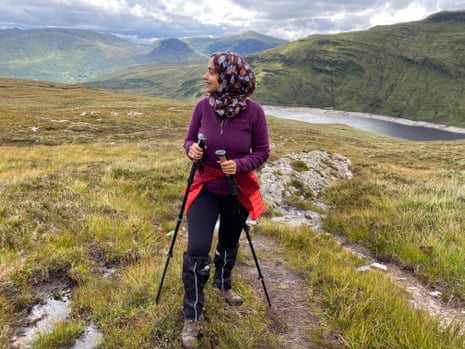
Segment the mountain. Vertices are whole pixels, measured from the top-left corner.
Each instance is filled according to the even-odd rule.
[[[257,73],[257,87],[253,98],[264,104],[295,106],[307,106],[381,114],[422,121],[465,127],[465,49],[465,11],[437,13],[421,21],[374,27],[368,30],[329,35],[315,35],[245,56]],[[181,70],[176,66],[149,64],[142,67],[134,67],[121,73],[95,79],[88,84],[96,87],[113,85],[123,89],[132,88],[132,92],[156,96],[193,101],[202,94],[201,76],[205,68],[205,63],[189,66],[189,71]],[[133,76],[141,82],[141,86],[127,85]]]
[[[205,61],[209,54],[201,51],[210,47],[221,47],[226,50],[240,50],[247,49],[247,52],[256,52],[267,48],[271,48],[284,41],[259,34],[250,32],[243,35],[229,38],[209,38],[202,47],[200,41],[190,40],[201,47],[197,48],[189,44],[189,40],[182,40],[171,38],[155,41],[150,47],[130,42],[109,34],[103,34],[92,31],[55,28],[42,29],[25,30],[11,29],[0,30],[0,75],[4,77],[12,77],[36,80],[45,80],[59,82],[77,82],[122,70],[135,65],[153,62]]]
[[[74,30],[54,28],[48,29],[20,30],[0,30],[0,72],[3,77],[13,77],[29,79],[65,82],[74,82],[126,68],[137,63],[136,56],[142,52],[142,47],[124,40],[112,35],[83,30]]]
[[[187,43],[181,40],[172,38],[170,39],[158,40],[149,47],[149,52],[144,56],[146,60],[151,61],[171,62],[188,61],[204,61],[206,57],[198,52]]]
[[[385,26],[378,26],[366,31],[344,33],[335,35],[316,35],[284,45],[278,48],[250,56],[249,60],[252,65],[257,67],[260,81],[255,97],[263,103],[282,105],[309,106],[383,114],[410,119],[465,127],[465,54],[465,10],[456,12],[442,12],[431,16],[421,21]]]
[[[189,45],[208,56],[217,51],[231,51],[243,55],[266,50],[287,43],[287,41],[257,33],[258,32],[250,31],[243,34],[219,38],[213,38],[197,37],[184,39]]]

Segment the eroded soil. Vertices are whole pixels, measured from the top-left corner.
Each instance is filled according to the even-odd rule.
[[[311,307],[308,297],[311,297],[311,287],[302,275],[291,271],[287,268],[278,243],[272,238],[254,234],[252,239],[268,294],[271,302],[271,306],[268,311],[268,315],[272,328],[276,333],[281,334],[286,343],[285,348],[302,349],[322,348],[322,342],[315,343],[311,340],[310,330],[324,326],[317,315],[320,311],[315,307]],[[248,259],[247,263],[237,263],[235,273],[254,286],[254,290],[258,293],[257,298],[265,304],[267,304],[266,298],[262,283],[258,278],[258,272],[251,254],[247,239],[242,239],[241,247]],[[333,334],[327,334],[326,342],[332,343],[332,349],[341,344],[340,338]]]

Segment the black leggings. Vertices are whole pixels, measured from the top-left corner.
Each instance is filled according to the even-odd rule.
[[[231,195],[217,195],[203,189],[191,205],[188,212],[188,240],[187,253],[192,256],[204,257],[209,255],[213,237],[214,229],[219,215],[220,223],[218,233],[218,238],[220,245],[226,249],[235,247],[239,241],[243,226],[243,219],[247,218],[248,214],[247,210],[240,204],[240,214],[236,197]]]

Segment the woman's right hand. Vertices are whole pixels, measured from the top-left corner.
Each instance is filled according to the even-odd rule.
[[[191,160],[196,161],[200,160],[202,158],[203,154],[203,150],[199,145],[198,143],[193,143],[190,147],[188,152],[188,156]]]

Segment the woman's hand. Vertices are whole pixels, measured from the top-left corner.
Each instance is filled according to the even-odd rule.
[[[203,152],[203,150],[199,145],[198,143],[193,143],[190,147],[188,152],[188,156],[191,160],[196,161],[200,160],[202,158],[204,150]]]
[[[236,164],[234,160],[228,160],[220,161],[219,159],[218,163],[220,164],[222,170],[225,175],[232,175],[236,174],[237,168]]]

